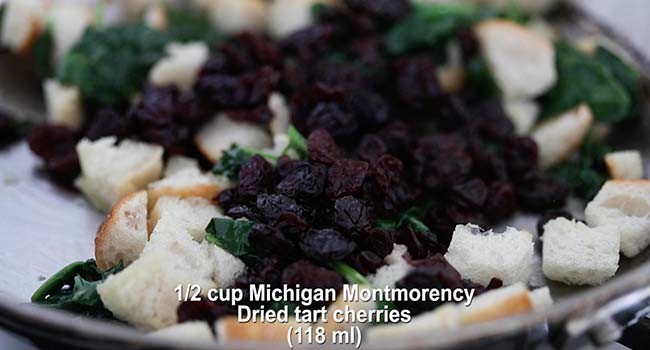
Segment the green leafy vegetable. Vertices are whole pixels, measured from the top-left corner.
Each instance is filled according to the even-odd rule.
[[[43,77],[47,77],[51,76],[52,72],[53,36],[51,28],[48,27],[45,31],[40,34],[34,43],[32,51],[33,65],[37,74]]]
[[[253,149],[240,147],[234,143],[229,149],[223,152],[221,157],[212,169],[212,172],[217,175],[222,175],[234,180],[238,179],[238,174],[241,167],[248,162],[255,155],[260,155],[268,161],[273,162],[277,161],[277,156],[261,151]]]
[[[6,11],[6,5],[2,4],[0,4],[0,33],[3,26],[4,18]]]
[[[214,27],[211,23],[207,16],[200,13],[189,12],[188,10],[181,10],[173,8],[168,8],[167,12],[169,23],[168,34],[177,41],[201,41],[206,43],[211,48],[218,40],[218,35]]]
[[[286,154],[290,151],[294,151],[302,160],[308,157],[307,141],[294,126],[290,126],[288,130],[289,140],[290,140],[289,144],[282,154]]]
[[[35,303],[65,310],[91,317],[102,318],[112,318],[110,311],[106,310],[97,291],[97,286],[112,274],[122,271],[123,267],[121,263],[112,269],[105,271],[101,271],[97,266],[94,260],[91,259],[84,262],[75,262],[65,267],[50,277],[32,296],[31,301]]]
[[[250,160],[252,156],[241,148],[233,144],[230,149],[224,151],[221,157],[217,163],[213,166],[212,172],[218,175],[222,175],[227,177],[231,179],[237,179],[240,168]]]
[[[482,96],[498,96],[500,92],[498,86],[488,68],[487,64],[483,58],[479,57],[475,57],[468,62],[467,67],[467,76],[469,83],[468,85],[472,87],[476,92]]]
[[[80,87],[85,96],[94,101],[109,105],[116,105],[127,102],[133,94],[139,90],[146,79],[150,69],[165,53],[166,44],[177,41],[206,40],[216,40],[216,35],[206,19],[186,12],[171,12],[170,13],[170,24],[167,30],[160,31],[139,23],[120,26],[88,29],[79,42],[64,58],[55,75],[60,82]]]
[[[608,68],[616,79],[625,89],[628,93],[631,99],[631,114],[634,115],[638,113],[638,109],[640,105],[638,100],[639,94],[639,82],[640,76],[636,70],[613,53],[605,48],[599,46],[594,53],[594,58],[603,65]]]
[[[558,179],[570,185],[575,195],[585,200],[592,200],[609,177],[604,161],[604,156],[612,150],[602,143],[593,141],[591,137],[588,137],[576,156],[572,159],[552,169],[551,174]]]
[[[106,5],[105,0],[100,0],[97,4],[95,8],[95,22],[97,27],[103,27],[105,22],[105,13]]]
[[[237,220],[222,218],[213,218],[206,229],[207,234],[205,240],[224,249],[233,255],[240,258],[245,261],[255,259],[248,242],[248,238],[250,231],[255,222],[241,220]]]
[[[380,220],[375,224],[379,227],[387,229],[396,229],[403,226],[407,224],[416,232],[425,233],[431,233],[431,231],[419,218],[423,217],[428,209],[428,205],[423,207],[414,207],[410,208],[403,213],[397,220]],[[437,237],[433,233],[430,238],[435,241],[437,241]]]
[[[362,274],[352,267],[345,263],[339,261],[331,264],[332,268],[344,278],[348,283],[353,284],[361,285],[371,287],[372,285]],[[385,309],[390,310],[395,309],[394,303],[389,301],[379,300],[377,303],[377,310],[383,310]],[[378,323],[385,323],[384,318]]]
[[[568,110],[584,102],[589,104],[596,118],[601,121],[610,122],[620,121],[628,117],[631,111],[631,97],[624,87],[615,77],[611,69],[595,58],[580,52],[565,44],[558,44],[556,51],[556,61],[558,73],[558,80],[556,86],[549,92],[544,101],[544,114],[548,116],[558,114]]]
[[[397,55],[417,48],[430,48],[451,38],[460,28],[468,26],[480,20],[496,15],[495,11],[486,9],[475,5],[450,3],[451,4],[416,4],[410,15],[405,19],[396,24],[388,33],[386,40],[386,46],[389,53]]]
[[[352,267],[345,263],[340,261],[331,264],[332,268],[338,273],[345,278],[348,283],[362,285],[371,286],[371,283],[359,272]]]

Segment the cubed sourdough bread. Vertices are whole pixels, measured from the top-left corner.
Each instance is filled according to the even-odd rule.
[[[162,197],[150,215],[150,223],[152,217],[158,218],[154,224],[154,228],[150,236],[150,242],[145,246],[145,251],[160,249],[167,249],[175,251],[181,256],[189,255],[199,257],[198,261],[189,256],[187,266],[193,266],[197,271],[207,268],[202,273],[203,277],[210,275],[213,281],[221,288],[230,286],[234,284],[235,278],[245,270],[245,266],[242,261],[221,248],[204,240],[205,230],[212,218],[222,216],[219,209],[203,198],[191,198],[181,199],[177,197]],[[202,266],[204,257],[209,257],[211,263]]]
[[[221,157],[223,151],[228,149],[234,144],[244,147],[256,149],[262,149],[272,147],[273,143],[270,135],[264,127],[256,124],[244,122],[237,122],[233,121],[224,114],[218,114],[212,121],[207,124],[199,131],[195,137],[195,143],[202,154],[209,160],[216,163]]]
[[[57,1],[52,4],[49,15],[49,20],[52,29],[54,48],[54,57],[59,63],[71,48],[75,46],[81,38],[86,29],[93,24],[94,20],[93,11],[85,4],[76,2],[74,3]]]
[[[555,63],[555,49],[551,41],[523,26],[509,21],[496,19],[480,22],[475,28],[475,32],[488,66],[497,84],[504,96],[509,99],[524,99],[533,98],[541,95],[551,88],[555,83],[557,78]]]
[[[298,323],[294,318],[290,318],[287,323],[281,323],[277,322],[271,323],[264,323],[260,322],[254,323],[239,323],[237,316],[227,316],[219,319],[215,325],[215,329],[219,343],[249,342],[262,343],[269,345],[278,345],[278,348],[286,348],[286,344],[287,334],[291,327],[294,329],[301,326],[308,326],[308,324]]]
[[[503,106],[507,116],[512,122],[515,128],[516,135],[525,135],[529,133],[535,124],[540,113],[540,107],[538,103],[534,101],[504,101]]]
[[[2,23],[0,30],[0,41],[2,45],[10,49],[11,51],[20,55],[24,55],[29,52],[44,26],[46,9],[50,3],[42,0],[8,0],[5,5],[5,10]]]
[[[553,300],[550,293],[550,289],[547,287],[542,287],[531,291],[530,294],[531,300],[535,309],[544,308],[549,306],[553,304]]]
[[[466,78],[466,74],[465,70],[461,67],[449,66],[440,66],[436,71],[437,77],[441,87],[444,92],[451,93],[458,93],[463,87],[465,83]]]
[[[46,79],[43,84],[43,88],[48,119],[52,124],[63,125],[75,129],[80,129],[83,125],[85,119],[81,92],[79,88],[75,86],[66,86],[53,79]]]
[[[119,319],[147,329],[161,329],[177,323],[176,312],[179,302],[175,288],[179,285],[198,284],[204,296],[210,288],[225,288],[233,284],[236,277],[245,270],[245,264],[222,249],[205,241],[200,243],[193,240],[185,223],[179,221],[176,213],[164,212],[138,259],[122,271],[109,277],[105,282],[98,286],[98,291],[105,306]]]
[[[271,3],[269,11],[268,24],[268,32],[274,39],[281,39],[299,30],[309,26],[313,23],[313,19],[311,11],[312,6],[318,3],[326,2],[326,0],[276,0]]]
[[[160,249],[145,254],[119,273],[110,276],[102,283],[98,285],[97,290],[105,307],[117,318],[139,327],[147,329],[159,329],[171,326],[177,323],[176,310],[179,304],[178,295],[174,290],[178,285],[199,284],[204,292],[216,286],[185,265],[185,260],[174,252]],[[208,265],[213,262],[208,260],[203,262]]]
[[[552,220],[544,225],[542,256],[542,269],[545,276],[549,279],[571,285],[597,285],[603,283],[614,275],[618,268],[619,254],[619,244],[620,238],[619,233],[614,226],[603,226],[595,228],[590,228],[582,222],[572,221],[561,217]]]
[[[188,157],[178,155],[174,155],[169,158],[165,166],[163,177],[167,178],[180,172],[187,169],[191,169],[200,170],[199,163],[196,159]]]
[[[213,24],[218,28],[220,33],[227,35],[232,34],[236,34],[243,31],[262,32],[266,30],[269,6],[269,2],[262,0],[240,0],[236,1],[228,0],[211,0],[209,4],[210,17]]]
[[[386,264],[378,269],[375,274],[367,276],[367,278],[373,286],[377,288],[392,287],[411,270],[412,266],[402,257],[407,251],[406,246],[402,245],[394,244],[394,249],[384,260]]]
[[[539,164],[544,169],[550,168],[566,160],[582,145],[583,141],[594,121],[592,112],[588,105],[584,104],[565,113],[545,121],[536,127],[532,133],[532,137],[536,142],[539,148]]]
[[[424,332],[449,331],[463,326],[497,320],[531,311],[539,305],[544,307],[545,304],[534,302],[536,291],[529,291],[524,284],[518,283],[513,285],[486,292],[475,297],[470,305],[449,303],[444,304],[432,311],[415,316],[410,323],[377,326],[367,329],[366,334],[369,344],[380,344],[384,341],[407,336],[419,331]]]
[[[269,97],[268,104],[268,108],[272,111],[273,117],[269,124],[270,132],[274,135],[287,134],[289,127],[291,123],[291,113],[285,97],[281,93],[277,92],[273,92]]]
[[[216,341],[210,327],[207,322],[201,321],[190,321],[148,333],[146,337],[154,338],[160,340],[167,340],[176,344],[180,342],[183,343],[212,343]]]
[[[630,150],[626,151],[619,151],[606,154],[604,159],[610,175],[613,179],[620,180],[630,180],[643,178],[643,160],[640,152],[635,150]]]
[[[510,285],[519,282],[527,283],[531,275],[534,250],[532,235],[526,231],[522,231],[509,227],[503,233],[497,233],[490,231],[484,231],[476,225],[470,224],[466,225],[456,225],[448,251],[445,255],[445,259],[460,273],[462,277],[485,286],[489,284],[491,278],[498,278],[503,281],[504,285]]]
[[[152,232],[159,220],[164,216],[168,216],[173,218],[175,222],[182,226],[184,230],[188,232],[195,241],[200,242],[205,238],[205,229],[209,224],[211,219],[217,217],[223,217],[222,212],[210,201],[200,197],[193,197],[183,198],[175,196],[162,196],[157,202],[150,212],[148,222],[149,232]]]
[[[84,138],[77,145],[76,149],[78,154],[81,170],[81,175],[76,181],[76,185],[98,210],[107,211],[124,196],[143,188],[148,184],[160,178],[163,165],[163,147],[136,141],[125,140],[116,145],[117,139],[114,137],[105,137],[93,142]]]
[[[208,58],[209,50],[206,44],[201,42],[191,42],[189,43],[171,43],[166,46],[166,56],[160,59],[151,69],[149,75],[149,81],[154,85],[160,86],[173,85],[177,86],[181,91],[189,91],[193,86],[198,76],[200,70]]]
[[[138,258],[148,240],[147,223],[147,195],[146,191],[138,191],[122,198],[112,209],[107,218],[101,225],[98,230],[95,240],[95,256],[98,267],[103,270],[107,270],[115,266],[121,261],[126,267]]]
[[[149,203],[150,207],[155,206],[159,198],[163,196],[177,196],[182,198],[199,197],[212,201],[219,192],[219,185],[217,179],[211,174],[207,173],[203,174],[200,170],[190,168],[178,172],[170,176],[149,184],[147,188],[149,195]]]
[[[165,5],[161,3],[149,5],[143,12],[142,19],[145,24],[151,28],[159,30],[166,30],[169,25],[169,19]]]
[[[586,207],[585,214],[587,222],[592,226],[613,225],[620,234],[620,250],[626,257],[634,257],[650,244],[650,180],[611,180],[606,182],[594,199]]]

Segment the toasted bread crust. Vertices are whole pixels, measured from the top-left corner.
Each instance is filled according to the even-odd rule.
[[[293,318],[286,323],[251,323],[239,323],[237,317],[231,316],[219,320],[216,325],[217,336],[220,342],[246,341],[255,342],[262,342],[280,345],[286,342],[286,338],[289,328],[299,325]]]
[[[117,224],[117,222],[120,218],[120,212],[125,205],[134,198],[147,192],[142,190],[131,193],[124,197],[112,208],[105,221],[99,226],[95,240],[95,256],[97,265],[100,269],[105,270],[110,269],[112,266],[105,258],[104,254],[105,250],[104,244],[108,240],[112,227]]]
[[[34,44],[38,38],[41,31],[41,25],[38,20],[32,19],[30,26],[29,34],[19,47],[16,48],[16,53],[20,56],[25,56],[29,55]]]
[[[495,320],[518,314],[527,312],[533,309],[533,304],[528,292],[527,290],[511,296],[506,299],[494,304],[490,307],[477,312],[470,312],[462,318],[461,323],[466,325],[480,323],[488,321]]]

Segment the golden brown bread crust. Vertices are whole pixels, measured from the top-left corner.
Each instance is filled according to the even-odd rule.
[[[533,310],[533,304],[530,298],[528,291],[522,291],[522,292],[495,303],[491,306],[475,312],[469,311],[461,318],[461,323],[466,325],[480,323],[499,319],[518,314],[527,312]]]
[[[104,251],[103,246],[109,236],[111,227],[116,224],[119,219],[119,214],[123,206],[135,197],[141,195],[146,191],[143,190],[132,193],[124,197],[112,208],[105,221],[99,226],[95,240],[95,257],[97,265],[100,269],[105,270],[109,269],[112,267],[109,262],[106,261],[104,257]]]
[[[40,23],[36,20],[32,20],[30,24],[30,29],[29,34],[22,44],[17,48],[16,53],[20,56],[25,56],[29,55],[34,44],[39,36],[41,31],[41,27]]]
[[[299,324],[292,318],[286,323],[240,323],[235,315],[218,320],[216,327],[217,337],[220,342],[233,342],[238,341],[261,342],[280,345],[280,348],[286,348],[286,339],[289,328],[299,326]]]
[[[215,183],[206,183],[202,184],[196,184],[183,187],[184,186],[177,187],[172,185],[148,190],[149,200],[148,208],[150,212],[148,222],[148,231],[150,235],[160,218],[160,212],[154,209],[159,198],[166,196],[174,196],[183,199],[194,197],[200,197],[212,202],[219,192],[219,186]]]

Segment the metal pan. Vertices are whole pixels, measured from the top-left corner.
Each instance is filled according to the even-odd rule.
[[[93,237],[102,215],[91,210],[82,198],[52,185],[37,171],[38,161],[22,143],[0,152],[0,230],[3,246],[0,252],[0,326],[30,338],[47,348],[114,349],[215,349],[195,344],[175,344],[169,341],[161,342],[145,337],[142,331],[119,324],[86,319],[54,310],[41,308],[28,303],[29,297],[42,280],[69,262],[93,257]],[[650,311],[650,249],[633,259],[622,259],[617,276],[602,286],[590,288],[571,288],[557,283],[547,282],[556,301],[552,307],[516,317],[460,329],[442,334],[410,333],[381,344],[364,343],[365,347],[383,349],[499,348],[533,348],[550,346],[571,349],[587,341],[602,345],[619,338],[622,328]],[[619,44],[634,61],[644,76],[642,117],[617,127],[611,136],[613,143],[621,147],[641,149],[647,163],[650,158],[650,89],[650,63],[611,31],[572,5],[566,5],[556,13],[556,25],[568,39],[588,34],[602,35]],[[14,68],[15,63],[5,55],[0,55],[0,108],[24,115],[42,115],[42,103],[38,95],[38,85],[26,78],[28,72]],[[534,232],[535,217],[520,215],[511,224]],[[532,284],[539,286],[547,283],[538,270]],[[255,348],[284,348],[284,345],[255,344]],[[243,348],[246,344],[229,344],[223,348]]]

